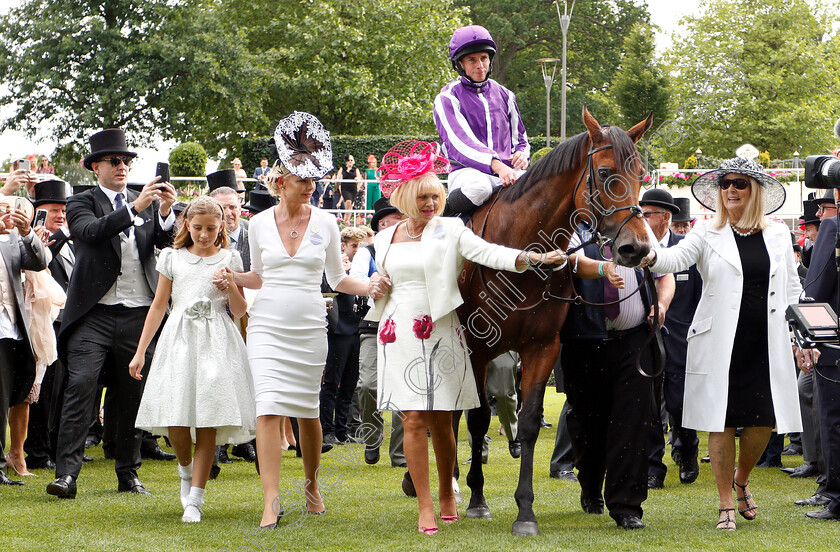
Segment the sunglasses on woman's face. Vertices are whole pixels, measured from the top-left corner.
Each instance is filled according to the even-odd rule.
[[[732,185],[738,190],[745,190],[750,184],[749,180],[743,179],[725,179],[720,182],[719,186],[721,190],[726,190]]]

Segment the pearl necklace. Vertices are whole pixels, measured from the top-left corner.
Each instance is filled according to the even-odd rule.
[[[422,236],[423,229],[421,229],[419,234],[417,236],[413,236],[409,231],[409,221],[406,221],[406,226],[405,228],[407,236],[412,240],[416,240],[421,238]]]
[[[755,227],[752,227],[747,230],[747,232],[742,232],[737,229],[733,224],[730,224],[731,227],[734,233],[741,237],[748,237],[754,233],[756,229]]]

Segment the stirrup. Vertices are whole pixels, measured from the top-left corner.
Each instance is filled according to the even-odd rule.
[[[752,511],[756,511],[758,507],[757,505],[750,507],[749,502],[750,498],[754,500],[752,495],[747,493],[746,489],[749,484],[749,480],[743,485],[738,484],[733,477],[733,490],[736,490],[736,501],[740,502],[744,502],[745,508],[743,509],[738,509],[739,514],[750,522],[756,518],[757,514],[753,515],[753,517],[748,517],[745,513]],[[744,498],[738,498],[736,487],[741,489],[744,494]]]
[[[734,531],[737,527],[735,519],[731,518],[729,512],[735,512],[735,508],[719,508],[719,514],[726,512],[726,519],[718,521],[716,525],[716,529],[718,529],[730,531]],[[728,526],[731,523],[733,527]],[[721,526],[725,523],[727,526]]]

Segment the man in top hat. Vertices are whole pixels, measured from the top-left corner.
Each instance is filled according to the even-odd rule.
[[[813,247],[817,237],[821,220],[818,215],[819,205],[815,200],[809,199],[803,201],[803,214],[800,218],[800,220],[806,240],[802,253],[802,263],[807,269],[810,265],[810,260]]]
[[[685,235],[691,230],[694,219],[690,215],[690,199],[685,197],[674,198],[674,203],[679,210],[679,212],[673,214],[671,220],[670,230],[676,234]]]
[[[361,437],[366,446],[364,458],[367,464],[376,464],[380,458],[379,448],[383,440],[382,435],[384,423],[381,413],[377,412],[376,394],[377,390],[377,351],[376,324],[362,319],[359,325],[360,342],[359,349],[359,376],[357,390],[362,422]],[[405,217],[397,208],[391,205],[388,198],[382,197],[374,203],[374,214],[371,220],[371,227],[376,233],[396,224]],[[377,271],[374,263],[375,251],[372,244],[358,249],[353,259],[349,275],[363,282],[369,281],[370,276]],[[389,451],[392,467],[406,467],[402,446],[403,429],[401,417],[395,412],[392,417],[392,426]]]
[[[698,439],[696,431],[682,427],[682,410],[684,390],[684,377],[687,346],[686,336],[700,298],[702,280],[696,267],[674,274],[675,291],[665,318],[663,337],[666,353],[665,375],[655,380],[656,411],[649,438],[649,469],[648,488],[662,488],[667,469],[662,462],[665,444],[660,417],[661,407],[660,401],[664,391],[666,411],[673,417],[674,441],[672,445],[672,455],[679,466],[679,476],[682,483],[691,483],[699,476],[698,453]],[[662,189],[649,189],[643,196],[639,203],[642,208],[645,219],[662,247],[670,247],[680,242],[685,236],[670,230],[672,218],[681,212],[670,193]]]
[[[833,195],[833,190],[830,189],[825,192],[824,196],[813,200],[817,206],[817,217],[822,221],[827,218],[836,217],[837,213],[836,204]]]
[[[255,190],[250,191],[248,202],[247,204],[243,206],[243,209],[249,212],[252,216],[261,212],[272,208],[277,205],[278,201],[276,197],[272,195],[266,190]]]
[[[35,361],[32,347],[28,313],[24,306],[24,294],[21,275],[22,270],[41,271],[47,266],[45,249],[42,242],[31,229],[29,216],[23,210],[13,210],[0,216],[0,300],[0,468],[6,468],[6,458],[2,452],[5,446],[8,409],[19,404],[28,396],[35,380]],[[11,485],[22,485],[22,482],[11,480],[0,470],[0,486]]]
[[[162,248],[171,245],[175,218],[171,208],[177,199],[175,188],[157,177],[138,193],[126,188],[129,166],[137,154],[127,149],[124,132],[120,129],[108,129],[90,136],[91,153],[83,159],[84,166],[95,173],[100,185],[68,199],[67,216],[75,248],[76,263],[69,284],[59,339],[59,357],[66,368],[56,455],[56,480],[47,486],[47,493],[62,498],[75,498],[86,438],[100,375],[104,376],[110,391],[115,393],[117,407],[105,415],[112,416],[115,429],[115,468],[121,492],[149,494],[136,474],[140,464],[141,433],[134,426],[145,380],[130,378],[127,367],[134,354],[157,283],[155,264],[155,247]],[[154,346],[147,351],[146,363],[150,365]]]

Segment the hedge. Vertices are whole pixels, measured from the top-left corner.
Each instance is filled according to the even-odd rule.
[[[439,141],[439,136],[385,135],[381,136],[367,135],[360,136],[334,135],[331,138],[333,153],[333,160],[336,170],[344,164],[343,160],[345,155],[350,154],[354,157],[356,166],[362,169],[367,167],[367,155],[374,154],[380,163],[383,155],[396,143],[406,140],[421,140],[433,142]],[[243,140],[241,146],[243,167],[250,175],[263,157],[268,158],[270,167],[278,159],[277,152],[269,143],[270,137]],[[545,137],[536,136],[529,138],[532,154],[545,147]]]
[[[207,154],[204,148],[200,144],[193,142],[184,142],[176,147],[170,152],[169,159],[171,176],[186,177],[190,177],[205,176],[206,165],[207,161]]]

